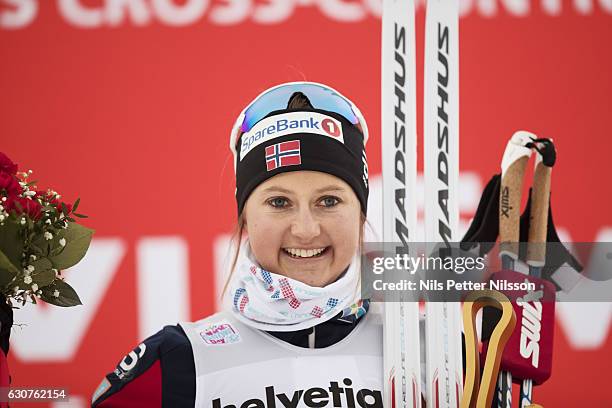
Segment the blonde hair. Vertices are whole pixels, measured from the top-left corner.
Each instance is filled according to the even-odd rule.
[[[230,241],[230,250],[233,246],[234,250],[234,253],[232,257],[232,261],[230,265],[229,273],[226,279],[221,295],[223,297],[225,294],[232,277],[239,257],[240,251],[242,244],[242,238],[245,232],[245,222],[244,217],[242,212],[239,216]]]

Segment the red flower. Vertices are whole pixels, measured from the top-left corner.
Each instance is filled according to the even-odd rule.
[[[20,190],[20,186],[17,178],[13,175],[3,171],[0,171],[0,190],[4,189],[9,195],[16,195]]]
[[[48,204],[55,206],[57,209],[58,214],[63,212],[62,203],[57,198],[53,198],[48,200]],[[63,214],[67,216],[71,213],[72,209],[72,204],[66,203],[64,203],[64,207],[65,205],[67,212]]]
[[[18,167],[18,166],[9,159],[4,153],[0,152],[0,172],[5,172],[14,175],[16,174]]]
[[[67,212],[63,214],[66,216],[67,216],[71,213],[72,209],[72,204],[66,203],[63,204],[65,205]],[[61,204],[59,204],[58,209],[58,213],[62,211],[63,213]]]
[[[6,203],[6,208],[9,212],[13,212],[17,214],[25,214],[29,216],[32,220],[37,220],[41,217],[42,213],[42,205],[36,200],[29,199],[24,197],[15,196],[13,197],[9,197]]]

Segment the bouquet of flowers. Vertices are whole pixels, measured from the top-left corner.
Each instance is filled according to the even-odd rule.
[[[4,296],[6,303],[12,306],[23,306],[29,301],[36,303],[39,299],[51,304],[65,307],[79,305],[81,302],[76,292],[63,278],[62,271],[77,264],[83,257],[88,249],[94,231],[77,223],[75,218],[87,218],[76,212],[79,205],[78,199],[72,204],[64,202],[59,194],[51,189],[44,191],[37,190],[35,181],[29,181],[32,171],[18,172],[18,166],[0,151],[0,299]]]

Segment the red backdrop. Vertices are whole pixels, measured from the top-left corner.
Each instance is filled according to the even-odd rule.
[[[73,406],[84,406],[100,380],[140,338],[173,318],[197,319],[215,311],[215,275],[224,253],[219,248],[235,223],[234,185],[227,133],[244,104],[265,88],[279,82],[305,79],[331,84],[353,100],[365,114],[373,136],[368,146],[371,176],[380,175],[380,1],[376,0],[266,0],[0,0],[0,148],[25,169],[32,169],[42,188],[51,185],[69,199],[81,198],[80,211],[91,216],[85,223],[97,231],[87,262],[69,272],[86,305],[70,310],[31,306],[15,313],[15,320],[24,326],[14,329],[9,362],[15,385],[69,386]],[[553,177],[553,202],[556,222],[567,239],[575,241],[612,240],[609,179],[610,124],[612,9],[611,0],[466,0],[461,2],[460,43],[460,104],[461,170],[471,183],[462,206],[462,219],[467,221],[475,209],[482,186],[497,169],[507,138],[518,128],[554,138],[560,155]],[[536,401],[546,406],[611,405],[603,363],[612,361],[611,304],[586,303],[559,307],[553,377],[535,391]],[[418,78],[422,78],[423,6],[419,3],[417,43]]]

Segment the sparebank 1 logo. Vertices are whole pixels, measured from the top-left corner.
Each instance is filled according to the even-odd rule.
[[[328,118],[322,121],[321,124],[322,129],[326,132],[331,136],[336,138],[340,136],[341,134],[341,129],[339,125],[334,121]]]
[[[291,112],[277,115],[263,119],[254,125],[248,132],[244,133],[241,137],[240,162],[254,149],[261,144],[283,136],[301,133],[319,135],[332,138],[337,141],[344,143],[343,134],[341,124],[338,120],[327,115],[315,112]]]

